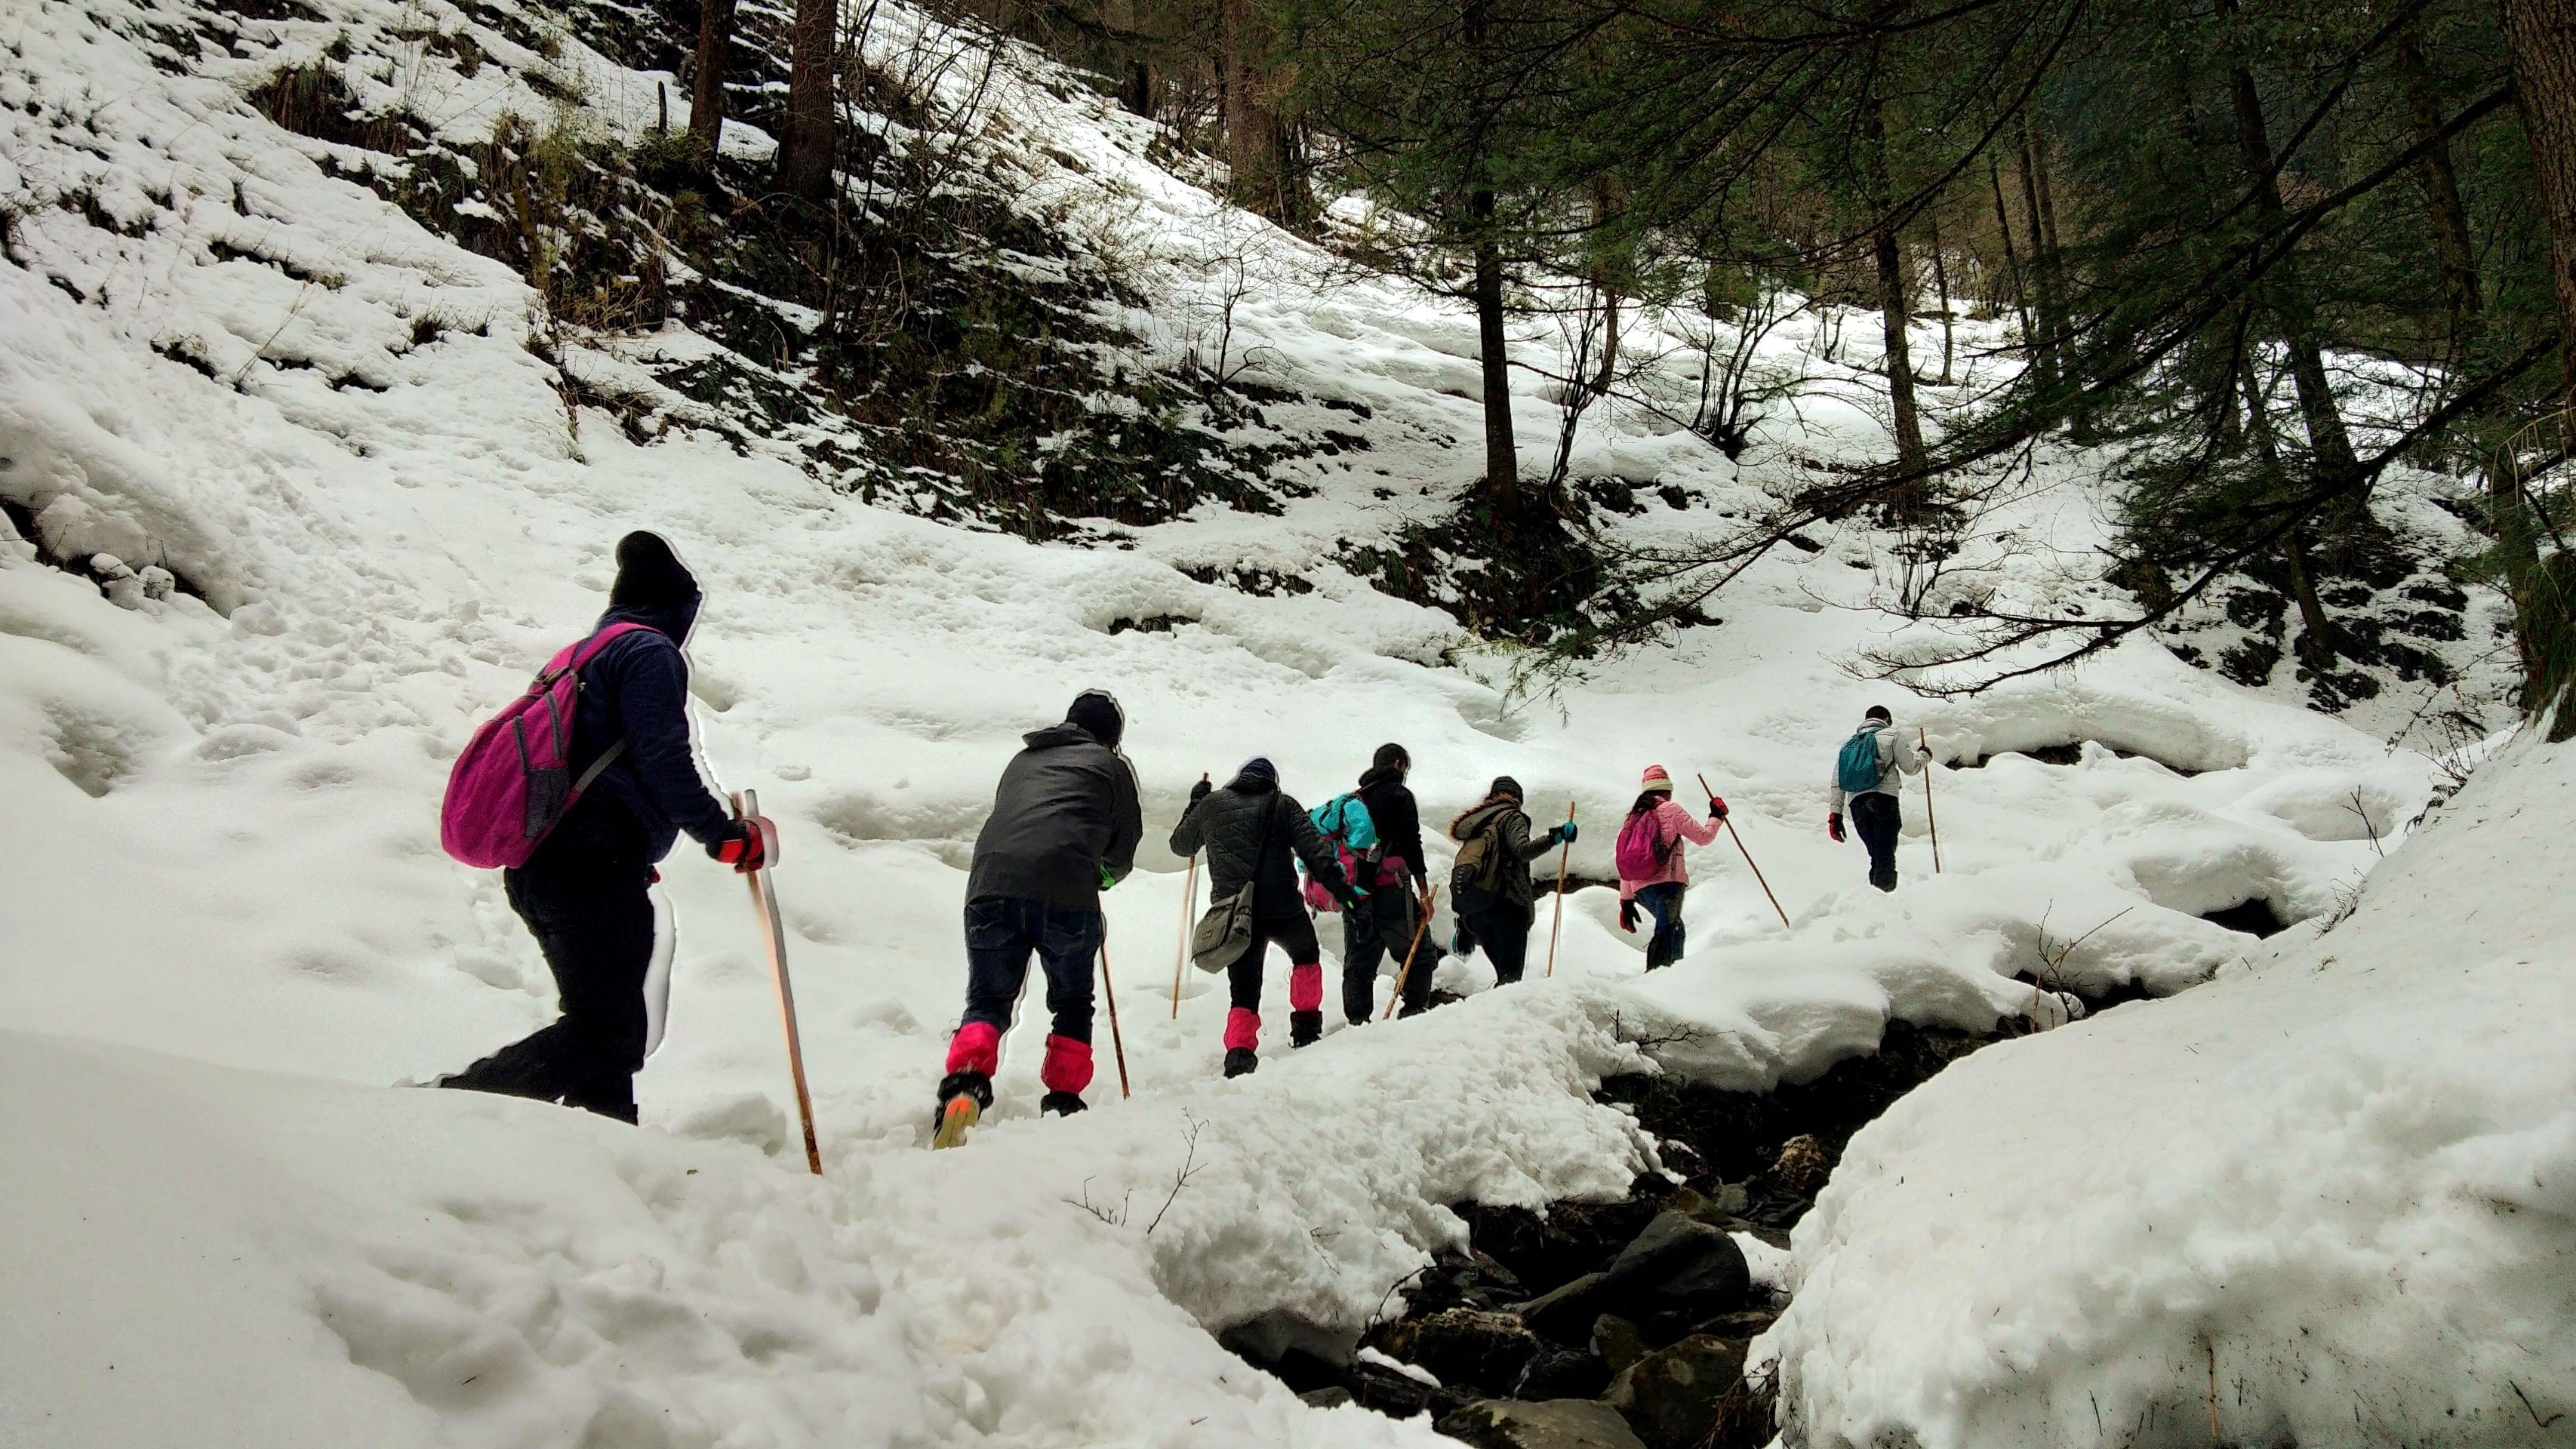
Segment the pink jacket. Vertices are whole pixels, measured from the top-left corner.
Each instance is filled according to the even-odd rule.
[[[1632,900],[1638,890],[1646,886],[1668,882],[1687,883],[1686,849],[1678,842],[1683,838],[1694,844],[1708,845],[1716,838],[1718,823],[1696,815],[1675,801],[1667,799],[1658,806],[1655,813],[1660,839],[1674,842],[1663,867],[1649,876],[1635,880],[1621,879],[1621,901]]]

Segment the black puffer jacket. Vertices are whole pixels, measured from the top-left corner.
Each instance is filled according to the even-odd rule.
[[[1553,830],[1531,837],[1532,823],[1517,797],[1493,796],[1456,818],[1449,830],[1452,840],[1464,843],[1499,821],[1502,867],[1496,907],[1526,914],[1534,911],[1535,888],[1528,862],[1544,856],[1557,845]]]
[[[1272,917],[1300,914],[1304,908],[1291,860],[1291,851],[1325,887],[1339,895],[1348,887],[1330,848],[1301,805],[1270,780],[1257,775],[1243,774],[1191,804],[1171,833],[1170,849],[1184,858],[1205,848],[1212,903],[1230,897],[1256,876],[1255,850],[1260,849],[1254,909],[1256,915]],[[1261,842],[1267,820],[1267,844]]]
[[[1380,858],[1401,857],[1413,878],[1416,893],[1427,887],[1426,862],[1417,806],[1401,772],[1390,768],[1372,768],[1359,777],[1357,794],[1368,813],[1380,845]]]
[[[1080,727],[1065,722],[1023,736],[1026,747],[1004,768],[992,812],[978,836],[968,884],[968,900],[998,897],[1032,899],[1097,911],[1103,869],[1113,883],[1130,874],[1142,828],[1137,783],[1127,760]]]

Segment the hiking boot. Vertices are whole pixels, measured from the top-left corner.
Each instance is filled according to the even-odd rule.
[[[1228,1079],[1249,1075],[1258,1068],[1258,1054],[1251,1048],[1236,1047],[1227,1050],[1224,1065],[1224,1076]]]
[[[967,1132],[980,1122],[981,1112],[990,1106],[992,1099],[990,1079],[982,1073],[960,1072],[945,1076],[939,1087],[940,1104],[934,1116],[933,1149],[952,1148],[963,1141]]]
[[[1319,1041],[1322,1034],[1322,1014],[1320,1010],[1291,1012],[1291,1049],[1304,1047]]]
[[[1078,1093],[1067,1091],[1051,1091],[1043,1097],[1041,1104],[1041,1115],[1067,1116],[1087,1110],[1086,1104]]]

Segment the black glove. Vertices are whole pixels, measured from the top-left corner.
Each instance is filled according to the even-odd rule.
[[[1724,821],[1729,813],[1728,808],[1722,798],[1712,796],[1708,812],[1708,818],[1719,821]]]
[[[1194,804],[1207,796],[1212,790],[1211,784],[1207,779],[1203,778],[1191,788],[1189,799]]]
[[[1356,910],[1366,898],[1367,892],[1362,888],[1347,881],[1332,881],[1327,884],[1328,892],[1347,910]]]
[[[1633,933],[1636,929],[1636,923],[1638,915],[1638,909],[1633,899],[1621,901],[1619,912],[1619,922],[1621,930]]]
[[[1838,812],[1829,814],[1828,827],[1829,838],[1836,843],[1843,843],[1846,839],[1842,815]]]

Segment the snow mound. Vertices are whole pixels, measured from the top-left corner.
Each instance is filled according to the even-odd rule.
[[[1854,1137],[1831,1184],[1795,1234],[1794,1303],[1766,1343],[1777,1356],[1786,1443],[1807,1445],[2038,1446],[2070,1443],[2565,1444],[2576,1394],[2576,1053],[2576,909],[2553,863],[2576,802],[2576,748],[2522,742],[2492,763],[2367,885],[2349,918],[2184,998],[2128,1006],[2062,1032],[1969,1056]]]

